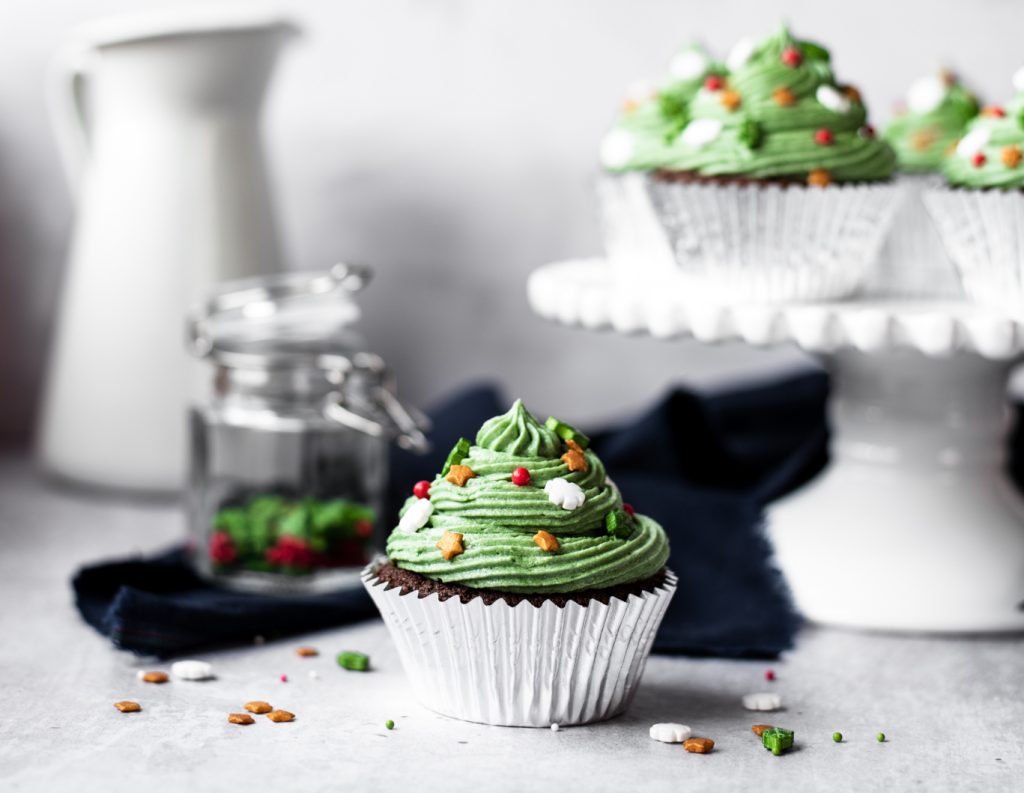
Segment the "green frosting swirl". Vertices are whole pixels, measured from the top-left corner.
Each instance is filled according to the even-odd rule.
[[[1003,108],[986,109],[969,124],[963,137],[943,165],[943,173],[950,185],[978,188],[1022,189],[1024,185],[1024,92],[1021,92]]]
[[[755,178],[806,179],[812,171],[826,170],[833,182],[877,181],[890,178],[895,168],[895,154],[889,145],[876,138],[866,123],[866,109],[857,92],[837,84],[832,74],[828,52],[814,43],[796,40],[785,27],[753,47],[743,63],[734,63],[724,85],[718,90],[699,89],[690,104],[690,124],[673,142],[665,167],[670,170],[695,172],[707,176],[735,176]],[[713,135],[693,137],[691,127],[697,122],[717,130]],[[797,54],[799,63],[785,61],[791,50]],[[826,143],[821,141],[821,134],[831,137]]]
[[[963,134],[967,123],[978,114],[979,108],[976,98],[947,72],[931,78],[924,78],[916,84],[916,88],[930,88],[926,83],[933,82],[944,88],[944,93],[937,87],[933,90],[941,99],[935,106],[915,112],[913,102],[908,102],[908,110],[892,120],[883,132],[883,138],[895,148],[901,170],[912,172],[939,171],[949,150]]]
[[[440,581],[516,593],[565,593],[595,588],[607,588],[648,578],[664,567],[669,555],[668,540],[661,526],[648,517],[636,515],[631,535],[619,539],[606,531],[605,516],[622,508],[622,496],[607,478],[603,464],[590,450],[585,451],[588,470],[571,472],[560,458],[566,448],[559,435],[539,424],[518,400],[506,414],[487,421],[481,428],[468,456],[461,462],[477,475],[460,488],[439,476],[431,483],[430,497],[434,510],[426,526],[414,531],[393,530],[387,542],[387,552],[393,564]],[[543,486],[558,477],[580,486],[586,502],[572,511],[551,502]],[[464,552],[446,561],[435,545],[445,531],[462,533]],[[549,553],[536,545],[532,537],[541,529],[557,537],[560,549]],[[512,484],[512,471],[523,466],[532,478],[526,487]],[[403,515],[417,499],[411,497],[403,508]]]
[[[692,44],[680,50],[673,61],[674,76],[670,76],[657,91],[628,99],[623,110],[602,143],[601,156],[602,165],[610,171],[616,172],[658,169],[668,161],[671,142],[685,126],[688,120],[690,102],[708,74],[725,72],[720,64],[714,63],[702,47]]]

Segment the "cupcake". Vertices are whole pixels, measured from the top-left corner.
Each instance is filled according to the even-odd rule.
[[[1024,316],[1024,164],[1024,70],[1023,66],[1014,76],[1015,97],[1005,105],[987,107],[972,121],[942,167],[946,185],[926,192],[925,201],[948,252],[959,270],[964,290],[975,301],[1000,308],[1018,317]]]
[[[760,43],[744,38],[730,51],[726,75],[709,77],[690,102],[687,125],[673,142],[665,166],[652,174],[651,188],[655,207],[666,230],[687,292],[694,297],[756,302],[833,299],[849,296],[858,290],[878,252],[898,202],[898,189],[890,182],[897,162],[891,146],[874,136],[859,91],[834,79],[828,51],[812,42],[796,40],[784,26]]]
[[[937,74],[917,79],[910,87],[902,110],[884,130],[883,137],[896,151],[901,175],[899,182],[904,194],[900,209],[879,259],[879,264],[869,279],[867,291],[876,296],[919,298],[955,298],[963,295],[958,275],[937,234],[922,201],[922,192],[941,183],[940,171],[946,157],[979,109],[975,96],[963,86],[951,72],[943,70]]]
[[[418,482],[387,542],[387,556],[367,568],[362,579],[388,627],[419,699],[426,707],[452,717],[488,724],[543,727],[605,720],[623,711],[632,700],[658,627],[675,588],[675,578],[665,567],[670,548],[663,528],[625,503],[583,434],[554,418],[541,425],[518,400],[506,414],[486,421],[473,443],[462,438],[433,482]]]
[[[607,259],[619,281],[626,284],[636,283],[637,275],[654,276],[672,275],[675,271],[675,263],[666,235],[653,211],[643,173],[661,167],[666,163],[671,143],[686,125],[689,103],[708,75],[723,71],[699,44],[692,44],[679,51],[669,64],[669,76],[659,88],[647,83],[635,84],[628,92],[619,116],[611,130],[603,138],[600,149],[600,162],[605,172],[598,185],[602,227]]]

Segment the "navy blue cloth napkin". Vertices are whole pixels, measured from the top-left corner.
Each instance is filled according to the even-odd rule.
[[[679,578],[679,587],[656,640],[657,651],[698,655],[769,658],[790,647],[799,622],[779,574],[771,565],[769,548],[762,531],[762,511],[766,502],[798,486],[818,472],[826,461],[825,374],[808,373],[761,385],[711,394],[675,390],[636,421],[592,435],[593,445],[626,498],[640,511],[660,521],[669,534],[673,552],[670,565]],[[308,632],[373,617],[376,613],[361,586],[329,595],[276,597],[234,593],[211,586],[192,574],[181,549],[153,558],[107,562],[80,569],[73,582],[77,606],[84,619],[119,647],[166,658],[202,648]],[[459,437],[472,436],[483,421],[506,410],[507,404],[492,387],[481,386],[462,392],[431,413],[433,453],[420,457],[399,451],[393,455],[388,509],[395,515],[414,481],[432,478]]]

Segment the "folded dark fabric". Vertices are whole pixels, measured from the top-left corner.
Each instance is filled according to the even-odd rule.
[[[712,394],[675,390],[634,422],[592,434],[593,446],[627,499],[667,528],[673,551],[670,563],[681,583],[656,640],[656,651],[701,655],[771,658],[790,647],[799,623],[764,536],[762,509],[768,501],[797,487],[818,472],[826,461],[825,374],[814,372]],[[376,615],[361,586],[326,595],[279,597],[234,593],[210,585],[193,574],[181,549],[153,558],[107,562],[81,569],[73,581],[76,603],[84,619],[124,650],[166,657],[208,647],[251,641],[256,635],[272,638],[351,623]],[[393,455],[387,511],[395,516],[413,481],[432,478],[459,437],[472,434],[486,419],[508,408],[492,387],[479,386],[462,392],[431,412],[433,452],[421,457],[398,451]]]

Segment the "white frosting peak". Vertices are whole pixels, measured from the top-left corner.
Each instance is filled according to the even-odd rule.
[[[911,85],[907,95],[907,106],[914,113],[926,113],[930,112],[939,106],[948,92],[948,86],[945,80],[940,76],[935,75],[918,79]]]

